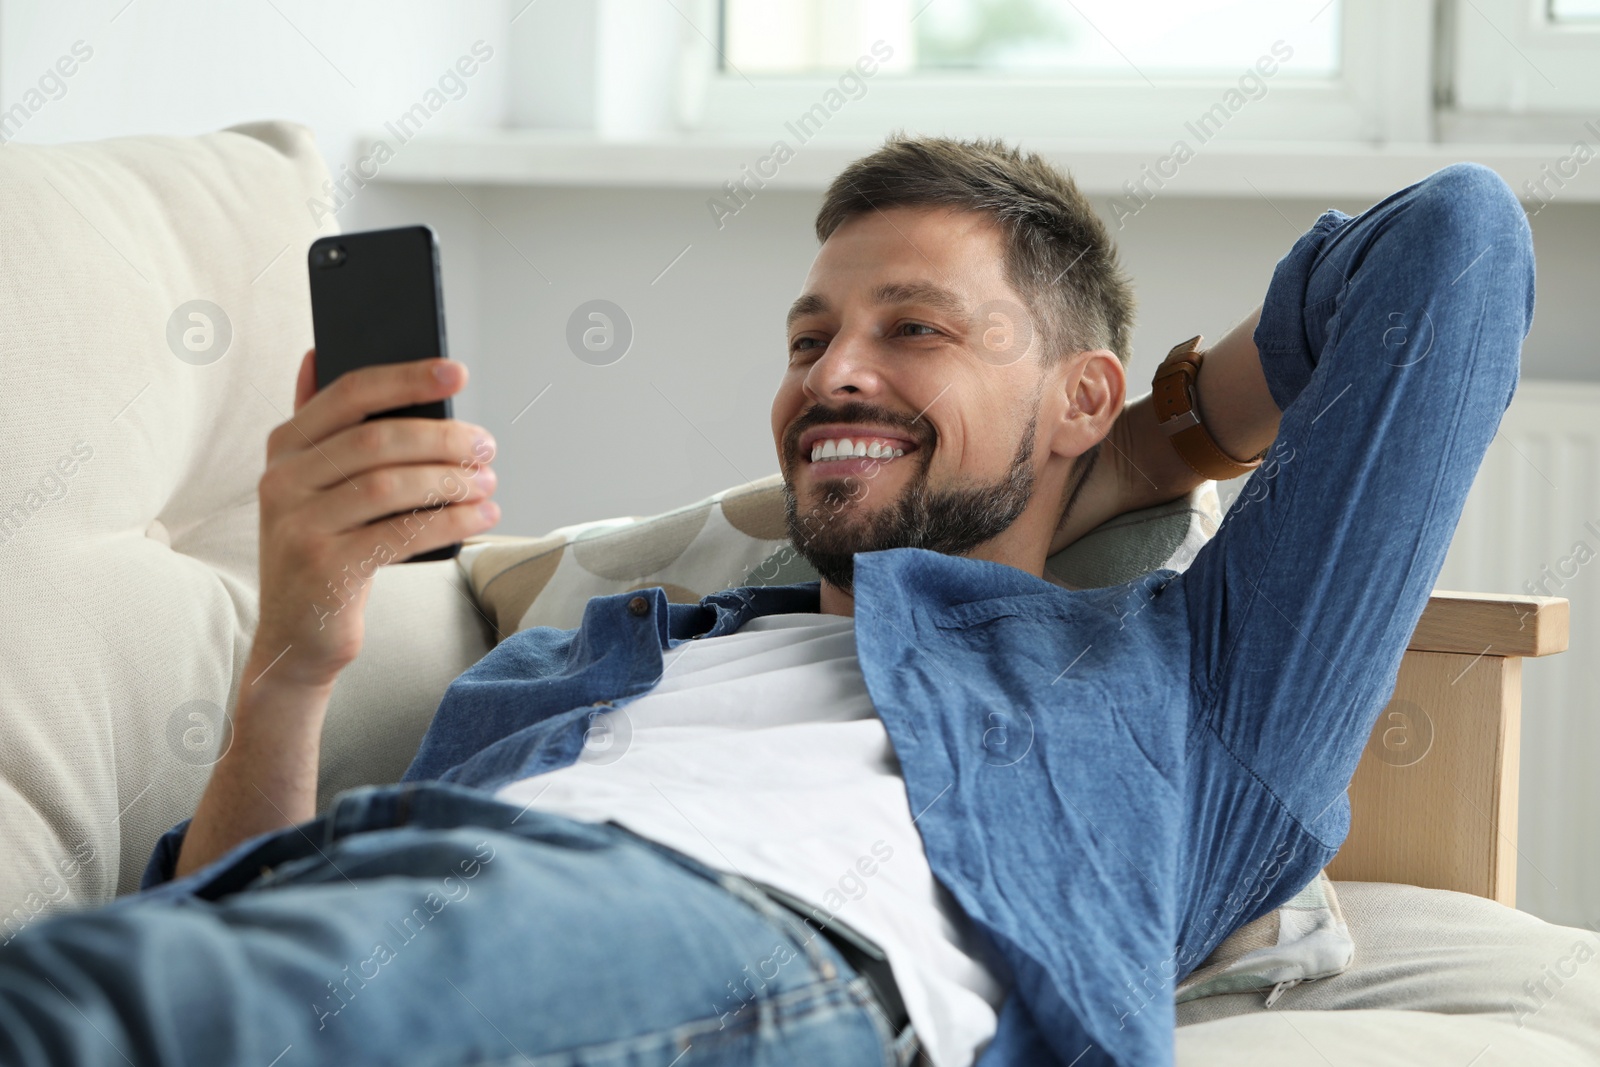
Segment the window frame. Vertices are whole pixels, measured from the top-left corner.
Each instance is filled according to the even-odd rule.
[[[1164,147],[1181,138],[1198,148],[1186,124],[1216,105],[1240,75],[1175,79],[1150,85],[1131,71],[1128,77],[1011,77],[959,72],[904,75],[881,73],[867,81],[867,92],[834,112],[819,133],[825,136],[880,136],[892,129],[966,137],[993,133],[995,115],[1004,115],[1008,137],[1155,142]],[[1275,141],[1387,142],[1432,140],[1434,18],[1428,6],[1372,0],[1341,0],[1340,73],[1328,79],[1269,78],[1267,92],[1236,112],[1218,136]],[[700,85],[690,106],[680,109],[681,120],[694,134],[795,143],[785,122],[819,103],[844,70],[789,76],[750,76],[723,69],[718,50],[701,49]],[[1399,41],[1427,41],[1425,57],[1398,46]],[[711,8],[720,26],[721,4]]]
[[[1600,107],[1600,19],[1559,23],[1549,18],[1548,0],[1455,0],[1454,29],[1449,43],[1455,53],[1451,86],[1453,106],[1461,112],[1511,115],[1584,113]]]

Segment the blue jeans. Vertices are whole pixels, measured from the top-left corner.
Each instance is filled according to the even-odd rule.
[[[620,830],[512,808],[462,788],[429,785],[356,791],[310,825],[266,836],[198,874],[97,910],[30,926],[0,952],[0,1061],[49,1063],[199,1062],[283,1066],[307,1062],[609,1064],[893,1064],[906,1058],[838,953],[748,886]],[[1208,945],[1294,891],[1267,843],[1220,798],[1242,764],[1261,779],[1300,826],[1332,848],[1349,824],[1344,791],[1440,568],[1474,476],[1518,381],[1517,353],[1532,316],[1533,259],[1526,221],[1506,184],[1481,167],[1451,166],[1353,218],[1330,211],[1300,241],[1315,254],[1276,272],[1255,337],[1283,422],[1268,459],[1183,578],[1193,650],[1186,683],[1219,747],[1190,763],[1192,806],[1182,826],[1153,826],[1138,796],[1124,807],[1146,833],[1180,835],[1195,856],[1197,893],[1148,881],[1147,908],[1179,916],[1180,945]],[[1119,987],[1078,1010],[1136,1017],[1142,1007]],[[1050,1062],[1038,1047],[1000,1049],[996,1062]],[[1147,927],[1153,916],[1125,907],[1113,918]],[[1214,923],[1209,905],[1228,894],[1227,922]]]
[[[865,985],[828,941],[745,882],[611,824],[593,824],[502,803],[477,790],[427,783],[352,790],[310,824],[262,838],[186,878],[21,932],[0,954],[0,1063],[124,1065],[497,1064],[627,1067],[770,1064],[894,1065],[909,1062],[915,1042],[909,1027],[896,1041]]]

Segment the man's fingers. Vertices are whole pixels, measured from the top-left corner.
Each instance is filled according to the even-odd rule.
[[[412,512],[388,518],[381,518],[343,536],[343,540],[360,554],[361,564],[356,568],[359,573],[369,573],[373,564],[395,562],[484,533],[498,522],[501,510],[492,500],[476,499],[446,505],[439,509]]]
[[[406,523],[430,524],[425,511],[448,504],[479,501],[492,493],[497,481],[492,468],[482,467],[470,472],[449,465],[419,464],[378,469],[360,475],[329,490],[318,502],[314,514],[306,514],[305,520],[314,527],[337,535],[364,526],[389,515],[402,514]]]
[[[370,420],[344,429],[321,441],[315,449],[307,449],[280,460],[294,484],[306,490],[323,490],[376,469],[407,464],[456,464],[467,475],[472,469],[489,463],[494,458],[494,441],[485,429],[456,419],[394,418]]]
[[[279,426],[268,437],[269,452],[302,450],[345,428],[359,424],[370,415],[400,407],[437,401],[457,393],[466,383],[467,373],[464,364],[446,359],[428,359],[366,366],[344,373],[300,406],[291,422]]]

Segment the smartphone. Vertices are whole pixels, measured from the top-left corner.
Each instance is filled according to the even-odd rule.
[[[447,349],[438,242],[434,231],[426,224],[382,230],[356,232],[320,238],[311,244],[308,254],[317,383],[319,391],[346,372],[365,365],[447,357]],[[448,397],[436,402],[402,407],[373,414],[367,418],[402,417],[452,418],[451,401]],[[406,558],[402,563],[449,559],[459,554],[459,542]]]

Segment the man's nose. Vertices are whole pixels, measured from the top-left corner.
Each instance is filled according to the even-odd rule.
[[[831,339],[824,354],[813,363],[805,379],[805,387],[815,400],[824,400],[842,395],[874,395],[882,389],[877,338],[866,330],[843,330]]]

